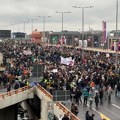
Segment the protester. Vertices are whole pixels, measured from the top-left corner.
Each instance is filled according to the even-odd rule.
[[[96,92],[95,98],[95,102],[96,108],[98,108],[99,98],[98,92]]]
[[[15,90],[20,88],[20,84],[17,80],[16,82],[15,80],[14,87]]]
[[[117,86],[117,96],[120,97],[120,81]]]
[[[92,114],[89,119],[90,120],[94,120],[94,116],[96,115]]]
[[[112,102],[111,101],[112,88],[109,86],[108,89],[108,103]]]
[[[71,111],[73,114],[77,116],[79,112],[77,105],[76,106],[73,102],[71,106]]]
[[[11,91],[11,85],[9,81],[7,84],[7,92]]]
[[[64,117],[61,119],[64,120],[70,120],[68,116],[65,114],[64,113]]]
[[[75,96],[76,104],[80,105],[79,104],[80,101],[82,105],[81,95],[82,97],[82,91],[78,89],[77,88],[75,92]]]
[[[85,118],[85,120],[90,120],[90,118],[89,111],[86,111]]]
[[[113,53],[109,53],[109,57],[106,57],[106,53],[91,51],[84,50],[84,54],[83,56],[81,48],[62,46],[59,47],[51,45],[47,45],[40,43],[32,43],[22,42],[9,41],[5,42],[1,42],[0,45],[0,51],[3,55],[3,62],[2,66],[6,66],[6,70],[0,75],[0,81],[3,85],[9,92],[12,88],[17,89],[24,86],[29,85],[29,80],[28,80],[32,75],[32,65],[37,63],[44,64],[44,69],[42,79],[39,78],[39,84],[51,93],[52,93],[53,90],[70,90],[71,97],[73,93],[74,97],[71,99],[75,99],[75,103],[79,105],[79,101],[87,106],[88,100],[92,97],[95,101],[96,107],[98,107],[99,100],[100,98],[100,103],[104,103],[103,101],[105,91],[106,92],[108,92],[108,87],[110,86],[113,90],[116,85],[117,98],[118,97],[120,97],[120,82],[119,77],[120,69],[120,65],[115,65],[116,61]],[[77,113],[75,113],[74,107],[70,109],[73,113],[77,115]],[[11,87],[7,87],[8,83],[10,83]],[[62,60],[61,62],[61,58],[65,61],[63,62]],[[117,60],[120,60],[119,56]],[[98,91],[96,95],[96,90]],[[83,103],[82,100],[82,96],[83,98]]]
[[[103,89],[100,89],[99,92],[100,103],[102,104],[103,102]]]
[[[87,105],[88,98],[89,96],[89,92],[86,90],[88,89],[84,89],[83,93],[84,99],[84,105],[88,106]]]

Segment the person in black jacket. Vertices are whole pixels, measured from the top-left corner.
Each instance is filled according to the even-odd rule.
[[[68,116],[65,114],[64,113],[64,117],[61,119],[64,120],[70,120]]]
[[[89,111],[86,111],[85,118],[85,120],[89,120],[90,118]]]
[[[11,91],[11,85],[9,81],[7,84],[7,92]]]
[[[96,115],[92,114],[89,119],[90,120],[94,120],[94,116]]]
[[[103,102],[103,90],[101,88],[99,92],[100,103],[102,104]]]
[[[75,91],[75,96],[76,104],[80,105],[79,104],[79,100],[80,101],[82,105],[81,95],[82,97],[82,91],[78,89]]]
[[[117,86],[117,97],[120,97],[120,81]]]
[[[77,105],[76,106],[73,102],[71,106],[71,111],[73,114],[77,116],[79,112]]]
[[[99,98],[98,92],[96,92],[95,98],[95,102],[96,108],[98,108]]]

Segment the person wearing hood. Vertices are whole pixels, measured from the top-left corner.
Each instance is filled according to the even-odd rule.
[[[89,96],[89,91],[88,93],[87,89],[84,89],[83,93],[84,101],[84,105],[88,106],[87,105],[88,98]]]

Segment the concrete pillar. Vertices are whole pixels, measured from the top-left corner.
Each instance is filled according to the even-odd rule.
[[[48,119],[47,116],[48,116],[47,113],[47,100],[43,99],[41,99],[41,120],[47,120]]]

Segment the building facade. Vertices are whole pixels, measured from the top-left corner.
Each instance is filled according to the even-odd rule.
[[[15,39],[25,39],[26,33],[20,32],[13,32],[12,34],[12,38]]]
[[[0,39],[4,40],[5,39],[10,39],[11,37],[11,30],[0,30]]]
[[[63,44],[75,46],[80,46],[80,42],[84,40],[88,41],[87,42],[87,47],[92,47],[99,48],[101,47],[102,31],[87,31],[83,33],[82,32],[74,31],[64,31],[62,32],[51,32],[49,36],[49,43],[52,44]]]
[[[107,43],[108,49],[115,50],[116,50],[120,51],[120,30],[117,31],[117,33],[114,29],[112,32],[111,30],[108,34],[108,42]]]

